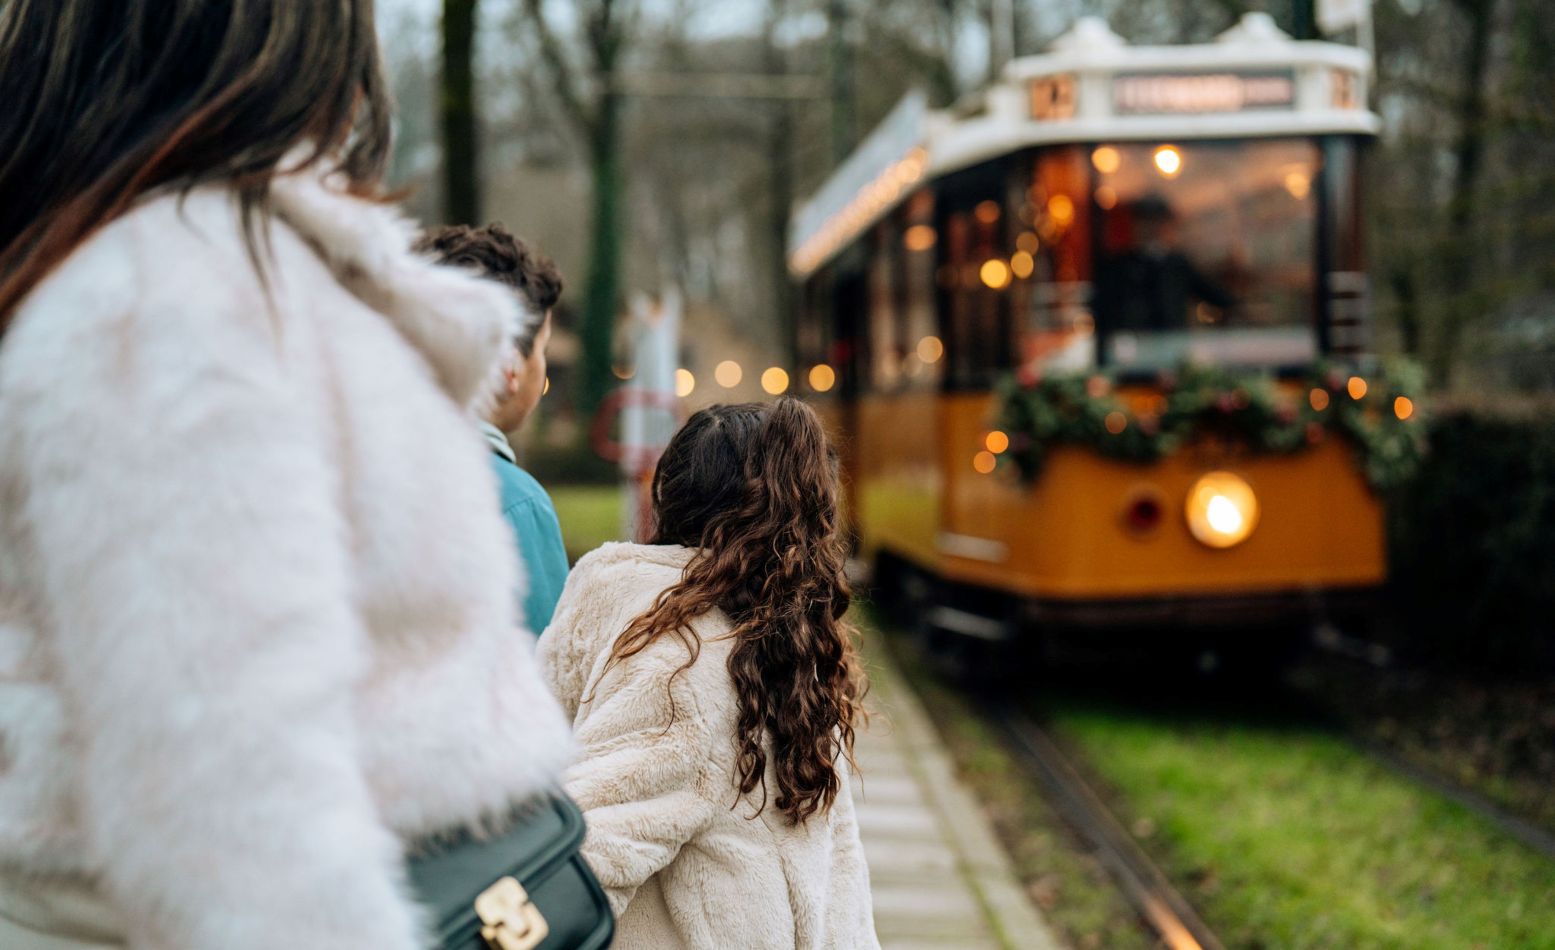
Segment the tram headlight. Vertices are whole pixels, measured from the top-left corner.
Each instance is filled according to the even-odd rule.
[[[1259,507],[1256,495],[1245,480],[1229,472],[1217,471],[1205,474],[1196,481],[1189,492],[1186,504],[1186,517],[1190,531],[1196,540],[1210,547],[1220,549],[1229,548],[1244,541],[1256,527],[1259,516]]]

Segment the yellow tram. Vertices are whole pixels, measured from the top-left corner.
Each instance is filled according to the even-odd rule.
[[[974,100],[940,113],[911,94],[794,216],[790,269],[799,287],[798,380],[834,429],[850,483],[849,503],[862,555],[908,591],[932,592],[924,605],[942,630],[1002,638],[1020,622],[1147,626],[1173,622],[1240,629],[1245,620],[1305,620],[1380,585],[1386,573],[1382,503],[1342,426],[1324,426],[1330,413],[1407,420],[1410,400],[1372,382],[1382,406],[1360,402],[1376,367],[1370,362],[1358,159],[1380,122],[1366,107],[1370,57],[1354,47],[1292,40],[1262,14],[1251,14],[1211,44],[1131,48],[1097,19],[1083,19],[1044,54],[1016,60]],[[1310,440],[1272,452],[1229,429],[1176,418],[1175,440],[1150,432],[1172,413],[1182,373],[1219,379],[1228,421],[1258,395],[1274,432],[1305,424]],[[1005,431],[1010,394],[1041,401],[1048,380],[1081,380],[1051,431]],[[1041,466],[1024,472],[1010,460],[1041,436]],[[1136,439],[1136,458],[1108,450],[1110,436]]]

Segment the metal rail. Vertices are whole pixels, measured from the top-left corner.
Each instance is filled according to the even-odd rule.
[[[1139,915],[1171,950],[1224,950],[1224,946],[1138,845],[1045,733],[1025,716],[1005,710],[995,714],[995,720],[1014,745],[1023,764],[1039,779],[1063,817],[1087,843]]]

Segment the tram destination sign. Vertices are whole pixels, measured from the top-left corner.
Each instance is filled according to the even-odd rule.
[[[1112,86],[1114,112],[1119,115],[1176,115],[1293,110],[1296,102],[1296,79],[1294,69],[1262,69],[1243,71],[1220,71],[1209,73],[1151,72],[1117,74],[1114,78]]]

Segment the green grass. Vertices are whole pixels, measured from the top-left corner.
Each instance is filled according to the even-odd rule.
[[[606,542],[621,540],[621,496],[619,487],[587,485],[583,486],[563,486],[548,489],[557,510],[565,547],[569,560],[575,562],[579,557]]]
[[[1289,724],[1227,721],[1224,717],[1161,716],[1113,704],[1050,702],[1051,724],[1112,791],[1119,812],[1230,947],[1311,948],[1555,948],[1555,864],[1525,848],[1462,808],[1385,770],[1341,738],[1315,728]]]

